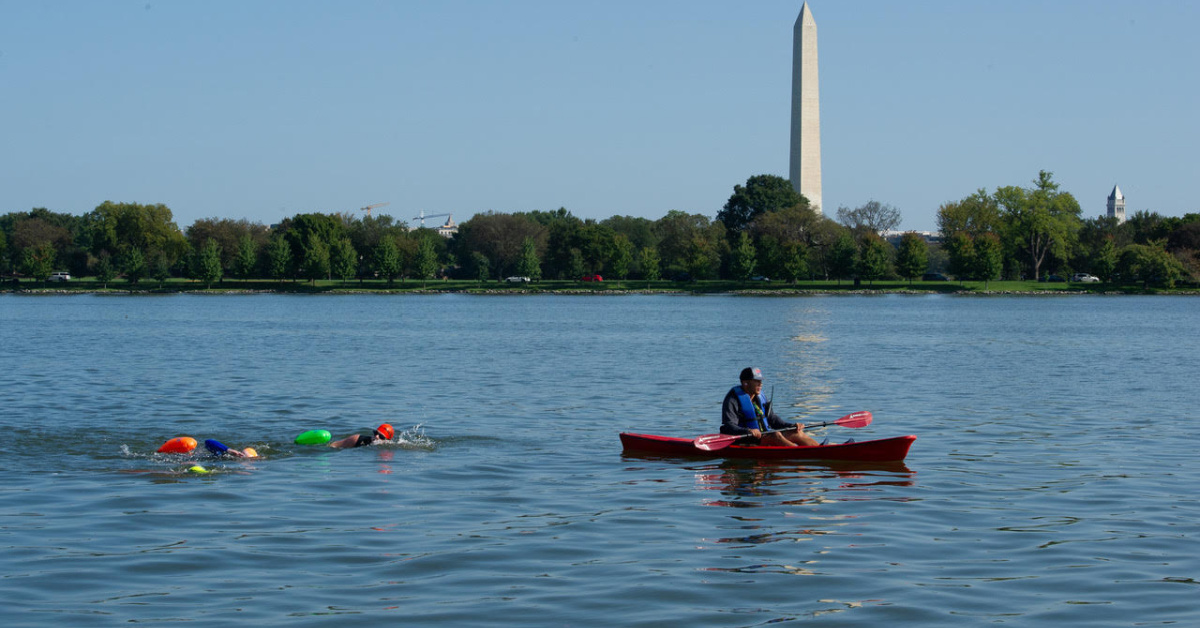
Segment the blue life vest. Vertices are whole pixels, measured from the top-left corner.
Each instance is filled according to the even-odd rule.
[[[740,385],[733,387],[732,392],[736,394],[739,402],[741,411],[740,416],[739,426],[748,429],[758,429],[762,431],[768,430],[767,420],[765,415],[766,409],[766,404],[764,399],[761,394],[757,395],[757,399],[759,407],[763,408],[764,416],[760,419],[756,413],[750,395],[744,391]]]

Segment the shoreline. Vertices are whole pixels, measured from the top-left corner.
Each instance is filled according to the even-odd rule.
[[[1061,289],[1055,290],[987,290],[964,289],[857,288],[833,289],[811,288],[749,289],[622,288],[589,289],[585,288],[490,288],[478,287],[444,288],[384,288],[374,289],[330,287],[318,288],[305,287],[288,289],[234,288],[212,288],[80,289],[46,288],[20,289],[0,288],[0,295],[31,296],[58,296],[81,295],[110,296],[158,296],[181,295],[234,296],[262,295],[266,294],[328,296],[369,295],[391,296],[460,294],[482,296],[531,295],[602,296],[642,295],[779,297],[784,298],[819,296],[923,296],[936,295],[966,297],[1019,296],[1041,297],[1056,296],[1200,296],[1200,289],[1144,289],[1138,288],[1098,290]]]

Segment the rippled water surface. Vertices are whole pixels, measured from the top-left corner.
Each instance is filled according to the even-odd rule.
[[[6,296],[0,296],[0,592],[7,626],[196,622],[268,625],[478,625],[754,626],[785,621],[818,625],[1195,625],[1200,623],[1200,517],[1195,390],[1200,377],[1200,300],[1168,297],[968,297],[934,296],[760,298],[727,296]],[[616,434],[627,431],[689,436],[716,431],[720,401],[743,365],[761,365],[783,415],[812,423],[866,408],[876,416],[869,428],[819,430],[835,440],[915,434],[918,439],[904,464],[866,466],[639,457],[623,455]],[[396,442],[344,451],[292,444],[295,434],[319,427],[343,437],[383,422],[397,426]],[[256,449],[264,456],[251,462],[156,454],[162,441],[181,434]],[[187,473],[197,463],[212,473]]]

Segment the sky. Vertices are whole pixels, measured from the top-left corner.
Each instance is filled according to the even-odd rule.
[[[80,215],[106,201],[167,204],[181,229],[202,218],[246,219],[267,224],[304,212],[359,212],[364,206],[412,223],[421,212],[466,220],[476,213],[566,209],[585,219],[625,215],[659,219],[672,209],[715,217],[737,185],[756,175],[788,173],[792,28],[802,4],[799,0],[505,0],[136,0],[0,0],[0,214],[39,207]],[[1085,217],[1101,215],[1114,184],[1126,195],[1128,213],[1147,209],[1170,217],[1200,211],[1200,116],[1200,3],[1171,0],[1113,1],[811,0],[818,29],[824,213],[874,200],[900,209],[903,229],[934,230],[939,205],[1003,185],[1029,187],[1042,169],[1079,200]]]

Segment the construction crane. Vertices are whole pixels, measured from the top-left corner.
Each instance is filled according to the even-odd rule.
[[[425,214],[423,210],[413,219],[419,220],[421,225],[424,226],[426,218],[449,217],[453,214],[448,213],[436,214]]]
[[[381,207],[391,204],[388,202],[383,202],[385,203],[380,203],[369,205],[360,209],[361,211],[365,211],[368,218],[371,217],[371,210],[374,208]]]

